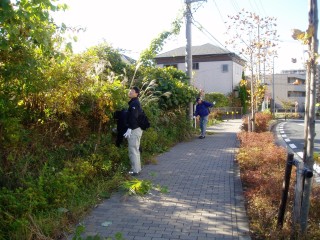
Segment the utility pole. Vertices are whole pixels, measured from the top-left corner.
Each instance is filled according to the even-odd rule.
[[[192,84],[192,50],[191,52],[192,46],[191,27],[192,20],[191,18],[192,14],[191,9],[191,4],[195,2],[203,1],[207,1],[205,0],[185,0],[186,12],[185,10],[186,20],[186,52],[185,61],[186,69],[186,73],[189,78],[189,82],[191,86]],[[189,105],[189,119],[192,120],[193,118],[193,102],[190,102]]]

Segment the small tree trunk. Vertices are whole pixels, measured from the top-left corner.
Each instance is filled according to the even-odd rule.
[[[251,96],[251,117],[250,122],[247,123],[250,124],[251,128],[250,128],[252,132],[255,132],[255,104],[254,93],[255,95],[254,89],[255,91],[254,86],[254,81],[253,83],[254,79],[253,70],[253,65],[252,52],[251,55],[251,94],[250,92]]]
[[[316,93],[316,61],[315,59],[318,52],[318,41],[317,37],[318,21],[318,15],[317,0],[309,0],[309,27],[313,27],[314,31],[313,35],[310,39],[309,45],[310,59],[310,64],[307,65],[311,68],[307,71],[310,72],[310,85],[309,93],[310,91],[309,99],[309,109],[308,113],[309,123],[307,130],[307,144],[305,150],[305,154],[304,159],[306,167],[313,171],[314,160],[313,157],[314,146],[315,130],[315,115]],[[301,230],[304,234],[306,232],[307,228],[308,215],[310,206],[310,198],[312,186],[312,178],[307,178],[305,182],[304,192],[303,197],[302,203],[301,218]]]

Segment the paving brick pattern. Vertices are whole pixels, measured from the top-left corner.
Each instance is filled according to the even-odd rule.
[[[153,184],[167,187],[169,192],[164,194],[154,190],[145,197],[131,196],[125,197],[120,193],[115,194],[109,199],[98,205],[82,222],[86,229],[85,236],[93,236],[97,234],[102,237],[114,237],[116,233],[121,233],[125,240],[161,240],[165,239],[198,240],[231,239],[250,239],[247,216],[244,208],[242,188],[240,180],[238,167],[234,159],[238,143],[235,134],[240,131],[241,120],[230,120],[208,128],[207,131],[215,133],[203,139],[196,138],[191,141],[177,144],[169,151],[158,156],[156,165],[148,165],[143,167],[142,174],[137,178],[151,180]],[[106,221],[109,226],[102,226]]]

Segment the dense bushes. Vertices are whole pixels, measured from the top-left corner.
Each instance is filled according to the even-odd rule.
[[[32,91],[27,91],[20,95],[18,101],[12,97],[11,108],[6,107],[5,114],[0,116],[0,188],[0,239],[39,239],[45,236],[57,239],[63,230],[102,197],[108,197],[123,181],[130,166],[125,142],[124,146],[120,148],[114,147],[115,137],[112,130],[116,125],[112,115],[115,111],[127,107],[127,92],[134,75],[133,67],[119,62],[120,54],[104,44],[77,55],[70,55],[62,60],[51,59],[51,66],[43,66],[36,83],[30,80],[30,84],[36,84]],[[142,90],[143,96],[141,100],[145,111],[150,119],[152,127],[144,132],[141,145],[143,149],[143,163],[149,162],[153,155],[164,151],[177,142],[190,137],[193,130],[187,116],[187,103],[196,96],[196,90],[185,83],[186,76],[183,72],[176,70],[160,69],[144,67],[136,70],[135,82]],[[10,79],[6,79],[0,74],[1,84]],[[19,90],[13,89],[10,94],[19,94]],[[150,84],[154,78],[158,84]],[[6,92],[0,92],[1,97]],[[24,75],[17,75],[18,79]],[[9,101],[9,96],[5,97]]]
[[[59,26],[55,24],[50,14],[54,11],[67,8],[66,4],[60,4],[50,1],[2,1],[0,9],[0,113],[0,239],[43,239],[47,237],[58,239],[67,226],[82,215],[91,206],[103,197],[108,197],[126,177],[126,173],[129,168],[129,162],[126,144],[120,148],[114,147],[115,137],[112,130],[115,126],[112,113],[127,107],[127,91],[132,84],[140,86],[144,97],[140,100],[151,121],[152,127],[144,133],[142,140],[143,154],[144,163],[156,153],[164,151],[173,144],[188,137],[193,130],[186,116],[188,102],[195,98],[196,91],[186,83],[187,76],[182,72],[175,69],[159,69],[151,67],[128,64],[122,61],[122,55],[106,43],[91,48],[80,54],[72,54],[71,45],[63,35],[68,29],[63,23]],[[150,84],[155,80],[157,84]]]
[[[142,67],[138,74],[143,74],[144,78],[142,81],[148,80],[146,81],[154,80],[156,85],[154,88],[154,95],[159,98],[158,104],[159,108],[165,110],[176,109],[177,106],[182,107],[187,107],[190,102],[194,102],[196,97],[198,93],[195,88],[189,85],[187,77],[185,73],[172,67],[160,68],[148,68]]]
[[[126,143],[120,149],[114,146],[115,136],[112,130],[116,127],[112,116],[116,110],[127,108],[127,92],[130,86],[137,85],[142,89],[141,103],[151,122],[152,127],[143,133],[141,145],[143,149],[143,163],[149,162],[153,155],[164,151],[177,142],[189,138],[193,130],[187,116],[188,103],[195,100],[197,92],[188,83],[186,74],[176,69],[170,68],[161,69],[149,66],[129,65],[123,62],[121,54],[106,43],[91,48],[80,54],[72,54],[71,44],[61,35],[70,28],[55,24],[50,13],[60,9],[66,9],[66,5],[49,1],[1,1],[0,13],[0,136],[0,239],[44,239],[49,238],[60,239],[63,231],[98,201],[109,196],[123,181],[129,168],[129,162]],[[157,49],[158,41],[153,41],[153,48]],[[162,42],[164,37],[171,34],[162,34]],[[149,62],[145,57],[143,62]]]
[[[221,93],[213,92],[214,93],[209,93],[205,94],[205,100],[210,102],[214,102],[215,100],[216,104],[213,106],[216,107],[226,107],[230,106],[230,102],[228,97]]]
[[[47,118],[43,118],[40,122],[18,121],[19,133],[17,140],[2,145],[1,164],[0,216],[2,223],[0,229],[0,239],[20,239],[41,238],[39,233],[30,231],[34,228],[40,230],[42,235],[57,238],[58,230],[62,227],[59,222],[55,225],[51,223],[59,219],[66,225],[69,219],[78,218],[82,213],[78,209],[90,207],[91,202],[85,204],[83,198],[84,191],[97,202],[102,191],[96,186],[105,185],[121,173],[124,178],[129,168],[129,162],[126,148],[117,149],[114,145],[115,137],[111,130],[115,124],[111,117],[113,108],[116,104],[117,99],[111,91],[105,90],[105,94],[99,96],[99,92],[83,95],[74,99],[74,109],[69,112],[62,113],[56,111]],[[143,149],[143,163],[148,162],[152,155],[164,151],[177,142],[190,137],[192,130],[186,116],[186,109],[177,106],[175,110],[162,111],[156,107],[145,106],[145,110],[150,117],[152,127],[144,132],[141,145]],[[125,89],[115,82],[105,88],[114,88],[119,85],[119,90],[123,93]],[[113,185],[104,189],[108,196],[117,185]],[[59,213],[60,209],[65,209],[65,212]],[[37,115],[38,109],[33,109]],[[54,221],[50,219],[54,217]]]

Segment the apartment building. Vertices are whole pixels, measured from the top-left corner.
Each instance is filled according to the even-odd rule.
[[[315,78],[316,84],[316,102],[320,103],[320,65],[317,65],[316,74],[316,80]],[[304,69],[298,69],[294,70],[282,70],[281,73],[284,74],[297,74],[306,76],[306,70]]]
[[[297,101],[298,105],[298,111],[303,112],[305,107],[306,87],[305,83],[306,78],[305,74],[298,74],[280,73],[282,74],[267,75],[266,78],[267,89],[266,98],[269,100],[271,108],[273,105],[273,101],[272,99],[274,95],[275,103],[275,111],[284,109],[284,102],[292,102],[294,110],[294,105]],[[274,78],[274,84],[272,83]]]

